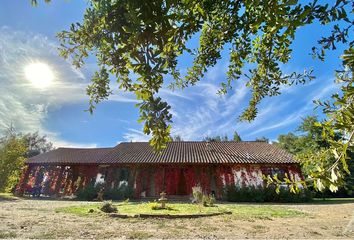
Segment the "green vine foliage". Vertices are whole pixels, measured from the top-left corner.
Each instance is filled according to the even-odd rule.
[[[324,102],[317,101],[317,104],[323,108],[323,110],[327,117],[325,121],[316,124],[322,128],[322,135],[324,139],[328,139],[331,146],[317,157],[317,161],[321,162],[323,166],[311,172],[311,176],[316,179],[315,184],[318,190],[322,190],[328,187],[332,191],[336,191],[343,181],[343,178],[350,173],[348,166],[348,161],[354,161],[352,153],[354,152],[354,74],[354,48],[352,47],[345,51],[342,57],[344,69],[337,72],[337,81],[341,86],[341,94],[335,93],[337,94],[332,95],[332,100]],[[337,139],[338,134],[341,138]]]
[[[214,66],[221,57],[221,51],[227,46],[231,46],[229,53],[229,67],[226,80],[221,84],[220,94],[226,94],[232,87],[234,81],[239,79],[246,70],[247,86],[251,89],[252,97],[240,119],[250,121],[256,117],[258,104],[264,97],[278,95],[282,86],[303,83],[314,78],[310,71],[285,75],[279,66],[288,62],[292,52],[291,44],[299,27],[318,22],[324,25],[331,23],[342,23],[343,28],[336,25],[331,36],[319,40],[320,49],[313,49],[315,55],[323,58],[325,50],[335,47],[338,42],[347,43],[352,23],[351,1],[338,0],[331,6],[313,1],[302,5],[295,0],[231,0],[227,1],[211,0],[196,1],[192,0],[177,1],[173,0],[155,0],[151,1],[133,0],[90,0],[81,23],[72,24],[69,30],[57,34],[61,42],[61,56],[71,59],[76,67],[81,67],[84,63],[85,58],[92,54],[97,58],[99,69],[93,77],[91,85],[86,90],[91,99],[89,111],[92,112],[98,103],[108,98],[111,93],[110,84],[111,79],[115,79],[120,89],[134,93],[141,102],[137,105],[140,109],[140,121],[145,122],[144,133],[153,135],[150,144],[158,151],[162,150],[170,139],[172,116],[169,112],[170,106],[163,100],[157,96],[168,75],[174,78],[169,84],[171,88],[182,88],[195,84],[202,79],[208,68]],[[189,68],[186,76],[181,76],[178,67],[178,57],[185,52],[194,57],[193,65]],[[198,49],[189,49],[186,44],[195,34],[200,34]],[[38,2],[32,0],[33,5]]]

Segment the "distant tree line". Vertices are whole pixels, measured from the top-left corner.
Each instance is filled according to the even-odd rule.
[[[202,139],[203,141],[214,142],[229,142],[227,141],[241,142],[242,140],[241,136],[240,135],[237,131],[234,131],[233,136],[231,139],[225,134],[226,135],[219,135],[211,136],[207,136]],[[182,137],[183,136],[177,135],[171,137],[171,141],[177,142],[180,141],[184,141]],[[265,142],[269,143],[269,138],[263,136],[259,138],[254,139],[256,140],[254,141]]]
[[[216,142],[225,142],[230,141],[241,142],[242,140],[240,136],[236,130],[233,135],[233,138],[231,139],[229,139],[227,135],[222,136],[220,135],[214,136],[212,137],[208,136],[204,137],[203,141]]]

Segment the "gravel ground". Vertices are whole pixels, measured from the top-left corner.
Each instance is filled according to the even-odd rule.
[[[0,201],[0,238],[33,238],[38,239],[59,238],[84,239],[113,238],[197,238],[240,238],[244,239],[248,238],[315,239],[339,239],[354,239],[354,203],[332,204],[275,205],[281,207],[295,209],[309,213],[305,216],[286,218],[260,218],[254,217],[241,219],[234,215],[227,215],[195,219],[114,219],[104,216],[81,216],[55,212],[56,208],[73,205],[88,204],[87,202],[68,201],[30,200],[21,199],[9,201]]]

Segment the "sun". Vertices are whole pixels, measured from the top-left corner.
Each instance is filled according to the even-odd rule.
[[[48,65],[44,63],[36,62],[38,63],[32,63],[26,66],[24,70],[26,78],[36,87],[40,88],[44,88],[49,87],[52,83],[54,79],[54,75],[52,71]]]

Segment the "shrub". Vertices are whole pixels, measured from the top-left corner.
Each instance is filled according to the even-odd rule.
[[[77,198],[77,199],[82,200],[91,201],[97,198],[97,194],[100,189],[103,186],[99,185],[94,186],[94,184],[91,184],[82,189],[78,190],[76,194]]]
[[[197,185],[198,186],[195,186],[192,188],[193,202],[202,203],[203,199],[203,194],[201,186]]]
[[[130,198],[133,196],[134,190],[130,187],[126,185],[121,185],[120,187],[116,188],[109,189],[105,189],[105,190],[103,198],[109,200],[121,200]],[[95,186],[94,184],[90,184],[84,188],[79,190],[76,195],[77,195],[77,199],[82,200],[91,201],[97,198],[97,194],[100,190],[102,188],[102,184],[98,184]]]
[[[209,206],[208,205],[208,195],[202,195],[202,205],[205,207]]]
[[[301,190],[299,193],[293,193],[289,191],[290,190],[282,186],[279,190],[279,193],[276,193],[275,188],[275,187],[264,188],[265,197],[265,201],[268,202],[283,202],[292,203],[307,202],[312,200],[312,193],[310,190],[306,189]]]
[[[160,208],[160,204],[159,203],[155,201],[156,202],[153,202],[149,203],[151,209],[154,210],[159,210]]]
[[[261,188],[249,187],[241,188],[233,186],[227,186],[225,192],[225,197],[227,201],[238,202],[263,202],[265,201],[265,197],[264,190]]]
[[[213,207],[215,203],[215,201],[216,201],[214,196],[210,194],[208,195],[203,195],[202,201],[203,205],[203,206],[208,207]]]
[[[115,200],[119,200],[128,199],[134,196],[134,192],[133,188],[132,188],[127,185],[124,184],[117,188],[107,189],[104,194],[104,199]]]
[[[173,208],[168,206],[165,206],[165,208],[161,208],[161,204],[159,202],[155,201],[154,202],[150,202],[148,203],[149,207],[153,210],[173,210]]]
[[[116,207],[112,204],[112,202],[107,201],[105,202],[104,202],[100,209],[102,211],[106,213],[116,213],[118,211]]]
[[[216,202],[215,196],[211,194],[209,194],[209,200],[208,204],[210,207],[214,207],[214,206]]]
[[[214,196],[210,194],[209,195],[205,194],[203,194],[202,189],[198,184],[197,186],[193,187],[192,190],[193,198],[193,202],[195,203],[204,204],[202,205],[206,207],[209,206],[214,206],[215,202],[216,201]]]
[[[312,194],[310,190],[304,189],[299,193],[294,193],[290,192],[287,188],[280,188],[279,194],[276,192],[275,187],[262,188],[262,187],[257,188],[255,187],[247,187],[241,188],[233,186],[226,186],[224,196],[225,200],[233,202],[306,202],[312,200]]]

